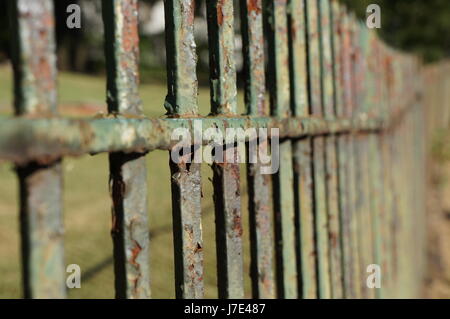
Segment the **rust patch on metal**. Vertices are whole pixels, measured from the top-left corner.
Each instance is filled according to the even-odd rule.
[[[261,0],[247,0],[247,8],[249,13],[253,12],[256,14],[260,14],[262,10],[261,9]]]
[[[227,0],[218,0],[217,5],[217,21],[219,26],[222,26],[224,19],[224,14],[222,8],[224,6],[224,2]]]

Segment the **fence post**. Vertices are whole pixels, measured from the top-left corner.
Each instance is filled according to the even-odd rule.
[[[314,136],[312,140],[314,195],[316,243],[319,295],[320,298],[331,298],[331,292],[330,263],[329,246],[329,238],[327,208],[327,198],[325,180],[325,138],[322,136]],[[321,81],[321,37],[319,0],[307,0],[307,21],[309,57],[308,61],[309,87],[309,97],[311,109],[311,115],[319,117],[323,117],[324,113],[322,102]]]
[[[292,142],[288,140],[280,140],[279,153],[280,164],[279,171],[273,175],[273,185],[275,220],[276,263],[278,298],[298,298],[296,254],[294,197],[293,188],[293,171]],[[289,118],[291,114],[289,78],[289,59],[287,11],[287,0],[275,0],[266,2],[266,27],[268,39],[269,68],[268,72],[270,85],[271,111],[272,115],[281,118]]]
[[[201,219],[201,163],[194,163],[194,154],[186,154],[184,159],[178,163],[169,158],[171,173],[174,251],[175,267],[176,298],[203,298],[204,294],[203,273],[203,249]],[[172,0],[165,1],[168,92],[165,103],[166,108],[170,117],[185,116],[198,116],[197,98],[198,92],[198,83],[196,74],[197,58],[195,49],[194,28],[195,1],[191,0],[178,1]],[[200,145],[194,145],[192,150],[196,150]]]
[[[304,137],[293,142],[294,152],[294,181],[295,203],[297,234],[298,272],[301,296],[303,298],[312,299],[317,298],[317,279],[315,241],[314,226],[314,214],[313,181],[311,139],[310,137]],[[288,16],[289,27],[288,28],[290,37],[289,40],[290,58],[291,102],[294,115],[298,117],[306,117],[309,115],[308,84],[307,41],[305,32],[306,26],[306,9],[304,1],[290,0],[290,12]]]
[[[147,208],[147,185],[145,153],[132,153],[114,152],[109,154],[110,172],[110,190],[113,202],[112,209],[112,225],[111,234],[113,239],[116,298],[150,298],[149,261],[149,234]],[[138,93],[139,79],[139,69],[138,0],[103,0],[102,5],[105,33],[105,51],[107,67],[107,100],[109,113],[114,115],[137,116],[142,116],[142,104]]]
[[[59,158],[58,160],[43,162],[32,162],[24,166],[17,166],[20,191],[20,221],[24,294],[25,298],[66,298],[63,238],[62,193],[63,186],[61,163]],[[14,49],[13,60],[15,88],[15,115],[37,117],[53,116],[57,113],[56,62],[56,52],[54,28],[53,2],[49,0],[39,0],[31,2],[26,0],[10,1],[14,33],[13,44]]]
[[[234,158],[230,161],[225,160],[223,164],[219,163],[213,163],[213,177],[216,220],[217,273],[219,298],[243,298],[244,294],[243,281],[242,226],[240,200],[240,177],[239,164],[235,163],[237,159],[236,148],[228,145],[223,155],[234,153]],[[210,68],[211,112],[215,115],[237,115],[237,99],[236,74],[234,58],[234,33],[233,0],[212,0],[207,2],[208,29]]]
[[[249,204],[249,218],[251,247],[251,271],[253,298],[275,298],[275,288],[273,262],[273,237],[271,211],[272,204],[270,193],[271,179],[269,174],[261,175],[261,163],[247,163],[247,173]],[[262,0],[246,0],[241,2],[241,26],[243,42],[244,69],[245,75],[245,99],[247,114],[251,116],[268,116],[266,94],[264,51],[263,14]],[[266,154],[269,147],[268,142],[259,141],[258,146],[258,154]]]
[[[325,182],[327,198],[327,218],[328,218],[330,273],[330,298],[343,298],[341,252],[341,244],[340,240],[341,236],[340,221],[338,184],[337,137],[332,134],[325,137]],[[321,59],[321,81],[322,103],[325,118],[331,120],[336,119],[336,107],[334,87],[333,67],[336,62],[333,58],[332,38],[333,26],[330,0],[320,0],[320,37]]]

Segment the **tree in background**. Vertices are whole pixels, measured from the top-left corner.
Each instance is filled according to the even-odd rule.
[[[422,56],[425,62],[433,62],[450,56],[450,0],[342,0],[349,8],[355,11],[358,17],[365,20],[366,14],[366,9],[369,4],[378,4],[381,9],[381,15],[382,25],[379,31],[381,37],[390,45]]]
[[[381,12],[382,26],[379,32],[382,38],[392,46],[418,54],[428,63],[450,57],[450,0],[341,0],[362,19],[365,19],[367,5],[375,3],[381,6]],[[66,70],[93,73],[103,72],[104,68],[103,41],[101,10],[101,0],[55,0],[56,32],[58,47],[59,69]],[[141,73],[143,80],[150,79],[165,79],[164,23],[163,18],[162,0],[141,0],[140,11],[141,55]],[[199,60],[199,78],[206,78],[208,63],[206,28],[206,22],[203,11],[203,6],[206,0],[197,1],[196,37]],[[7,1],[0,0],[0,63],[9,57]],[[82,29],[68,29],[65,24],[67,16],[66,9],[68,5],[77,2],[82,8]],[[239,18],[236,13],[237,38],[239,35]],[[238,0],[234,0],[238,11]]]

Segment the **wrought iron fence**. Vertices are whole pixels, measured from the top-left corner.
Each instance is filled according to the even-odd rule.
[[[252,296],[257,298],[374,298],[419,296],[425,266],[425,198],[425,133],[422,66],[418,59],[390,48],[335,0],[240,0],[244,59],[246,115],[237,114],[237,91],[234,58],[234,13],[232,0],[207,0],[211,101],[211,114],[205,117],[198,115],[195,41],[194,36],[194,0],[165,0],[168,92],[165,103],[167,118],[150,119],[143,116],[139,93],[139,39],[137,26],[138,0],[104,0],[105,52],[107,60],[107,89],[108,115],[89,119],[69,119],[58,116],[56,90],[57,78],[52,0],[10,0],[14,43],[15,117],[0,120],[0,158],[16,163],[20,187],[20,213],[24,290],[25,298],[66,298],[62,213],[62,178],[61,161],[63,157],[108,152],[113,213],[112,229],[116,298],[149,298],[151,275],[148,262],[149,246],[145,154],[156,149],[170,150],[174,143],[171,139],[172,129],[184,127],[193,132],[193,120],[201,120],[203,128],[280,128],[280,169],[274,176],[260,174],[260,163],[247,164],[250,227]],[[180,298],[202,298],[204,293],[201,215],[201,183],[200,164],[171,163],[173,224],[176,296]],[[239,163],[213,163],[213,178],[216,226],[218,291],[221,298],[244,298],[241,206]],[[369,289],[366,284],[367,265],[380,264],[383,276],[381,289]],[[266,143],[258,148],[271,148]]]

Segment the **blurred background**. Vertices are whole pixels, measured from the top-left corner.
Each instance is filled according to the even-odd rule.
[[[112,246],[109,233],[110,223],[110,200],[108,188],[108,163],[106,154],[64,159],[64,197],[66,264],[78,263],[82,270],[82,288],[69,290],[69,298],[112,298],[114,293],[113,285]],[[59,75],[59,110],[64,116],[83,117],[106,111],[105,94],[105,63],[103,49],[103,24],[101,16],[101,0],[57,0],[55,4],[57,48]],[[367,5],[377,3],[381,8],[382,27],[378,32],[383,39],[392,46],[419,55],[426,64],[436,63],[450,57],[450,2],[446,0],[344,0],[360,19],[365,19]],[[450,199],[450,136],[448,128],[438,131],[431,146],[432,156],[429,167],[430,185],[430,221],[437,230],[430,235],[430,275],[428,279],[426,297],[450,297],[450,246]],[[167,152],[157,151],[148,154],[149,207],[151,242],[152,295],[156,298],[174,298],[170,179]],[[162,0],[141,0],[140,5],[140,62],[141,82],[140,91],[144,106],[144,114],[150,117],[164,116],[163,106],[166,90],[164,19],[164,4]],[[18,210],[18,187],[13,166],[8,163],[0,163],[0,298],[21,298]],[[203,169],[203,217],[206,297],[216,297],[214,222],[212,197],[211,170],[205,165]],[[12,73],[10,62],[8,14],[5,1],[0,1],[0,115],[7,116],[12,114]],[[197,11],[195,20],[197,51],[199,57],[198,74],[200,87],[199,94],[200,113],[204,115],[209,114],[208,59],[207,26],[204,1],[197,1]],[[80,4],[82,14],[80,30],[66,28],[67,6],[73,3]],[[241,85],[242,53],[239,18],[235,18],[236,35],[235,39],[238,85]],[[244,233],[245,273],[249,273],[249,254],[248,233]],[[247,222],[247,197],[242,196],[243,220]],[[243,94],[239,89],[239,110],[243,112]],[[250,280],[246,275],[247,297],[250,297]],[[242,178],[242,189],[246,189],[246,180]],[[236,0],[235,8],[237,12],[240,6]]]

